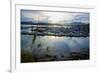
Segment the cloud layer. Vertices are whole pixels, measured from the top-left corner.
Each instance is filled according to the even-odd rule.
[[[75,22],[88,23],[89,23],[90,19],[89,18],[89,13],[77,12],[58,12],[44,11],[29,10],[21,10],[21,21],[30,21],[35,23],[42,22],[49,23],[47,22],[52,23],[58,23],[63,24]]]

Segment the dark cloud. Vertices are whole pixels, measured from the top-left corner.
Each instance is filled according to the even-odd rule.
[[[47,11],[43,12],[43,11],[36,11],[36,10],[21,10],[21,21],[31,21],[37,23],[39,21],[39,22],[44,22],[47,23],[50,20],[50,18],[51,17],[50,14],[47,14],[45,13]],[[83,12],[59,12],[66,16],[64,16],[65,18],[64,20],[61,20],[62,21],[62,23],[72,23],[73,22],[89,23],[90,19],[89,19],[89,13],[83,13]],[[40,17],[40,18],[36,18],[36,16]],[[58,15],[59,17],[59,13],[57,12]],[[49,12],[49,13],[53,13],[53,12]],[[47,12],[48,13],[48,12]],[[56,13],[56,12],[55,12]],[[57,16],[57,15],[56,16]],[[69,18],[68,18],[69,17]]]

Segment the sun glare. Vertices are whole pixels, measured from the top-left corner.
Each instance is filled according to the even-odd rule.
[[[70,20],[72,17],[72,15],[68,13],[58,12],[43,12],[43,15],[45,15],[49,17],[48,20],[50,23],[64,23],[65,20]]]
[[[71,20],[72,20],[75,15],[71,14],[72,13],[59,12],[43,12],[35,14],[32,13],[28,14],[30,13],[24,15],[28,16],[27,17],[31,18],[35,21],[46,21],[50,23],[54,23],[63,24]]]

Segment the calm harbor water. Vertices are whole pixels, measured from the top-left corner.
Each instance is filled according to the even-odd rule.
[[[57,56],[62,55],[67,56],[72,52],[81,53],[79,52],[83,53],[82,52],[84,53],[84,51],[88,51],[89,49],[89,37],[64,37],[50,36],[36,36],[36,38],[34,44],[32,44],[32,42],[33,36],[31,35],[21,35],[21,49],[23,49],[30,52],[33,50],[34,50],[34,53],[40,56],[41,56],[47,53],[47,50],[49,51],[51,55],[59,55]],[[39,43],[40,46],[39,47],[37,46]],[[33,48],[29,47],[32,46],[33,46]],[[50,49],[47,49],[48,47]]]

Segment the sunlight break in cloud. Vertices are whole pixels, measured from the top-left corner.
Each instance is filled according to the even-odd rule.
[[[27,10],[21,10],[21,21],[31,21],[35,23],[40,22],[42,22],[49,23],[47,22],[51,23],[55,23],[64,24],[74,22],[90,23],[89,22],[89,14],[88,13],[74,12],[55,12],[45,11],[41,11]]]

